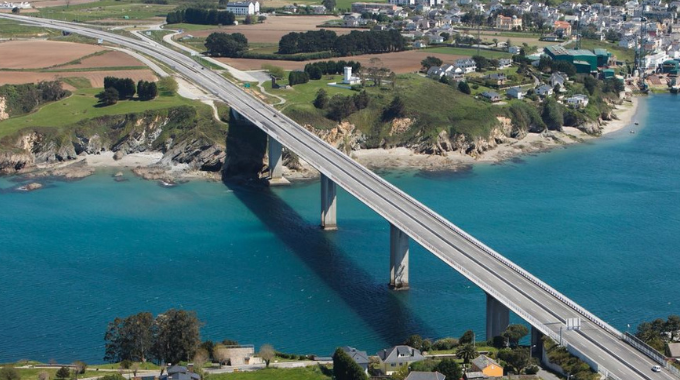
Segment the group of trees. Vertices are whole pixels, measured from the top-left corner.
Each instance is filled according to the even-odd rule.
[[[309,82],[310,78],[310,77],[307,72],[303,71],[291,71],[289,74],[288,79],[288,83],[291,87],[292,86],[299,84],[303,84]]]
[[[361,54],[380,53],[404,50],[406,45],[404,38],[397,30],[383,31],[353,31],[346,35],[338,36],[334,31],[321,30],[317,31],[310,31],[302,33],[293,32],[283,36],[279,43],[279,54],[290,54],[310,52],[319,52],[330,51],[339,56],[343,56]]]
[[[664,321],[661,317],[650,322],[644,322],[638,325],[635,335],[642,340],[664,354],[667,343],[677,341],[680,339],[680,316],[676,315],[671,315]]]
[[[220,11],[216,9],[187,8],[174,11],[175,12],[169,12],[166,17],[167,24],[186,23],[204,25],[233,25],[235,21],[235,16],[233,12],[227,11]]]
[[[158,87],[155,83],[142,80],[139,81],[136,86],[133,80],[128,78],[105,77],[104,82],[104,90],[97,95],[101,104],[106,105],[116,104],[119,100],[126,99],[131,99],[136,93],[141,101],[146,101],[154,99],[158,94]],[[175,83],[175,91],[176,89],[176,81]],[[166,81],[165,83],[172,84]]]
[[[367,376],[362,368],[344,351],[340,348],[337,348],[333,356],[333,377],[337,380],[363,380],[367,379]]]
[[[126,360],[135,361],[145,361],[150,358],[160,363],[186,361],[192,359],[200,343],[200,329],[201,323],[194,312],[171,309],[155,317],[151,313],[143,312],[123,318],[116,318],[109,324],[104,338],[106,342],[104,361],[115,362]]]
[[[35,109],[45,103],[59,100],[69,95],[71,93],[63,89],[61,81],[42,81],[37,84],[30,83],[26,84],[12,85],[11,84],[0,86],[0,97],[4,98],[5,102],[5,111],[11,116],[15,116],[32,112]]]
[[[248,48],[248,39],[241,33],[231,33],[231,34],[219,32],[215,32],[210,34],[207,38],[205,44],[208,55],[222,57],[240,57]]]
[[[367,108],[371,101],[369,96],[365,90],[351,96],[336,95],[329,99],[327,92],[323,89],[320,89],[313,103],[316,108],[324,110],[327,110],[327,116],[331,119],[339,122],[346,118],[355,112]]]
[[[335,61],[331,60],[329,61],[325,61],[310,63],[305,65],[304,70],[309,75],[310,79],[315,80],[321,79],[321,75],[330,75],[343,74],[345,66],[351,67],[353,72],[358,72],[362,65],[358,62],[352,61],[343,61],[345,60]]]
[[[292,32],[285,35],[280,39],[278,52],[281,54],[291,54],[311,52],[327,51],[332,50],[332,48],[337,39],[337,34],[333,31],[322,29],[317,31],[297,32]]]

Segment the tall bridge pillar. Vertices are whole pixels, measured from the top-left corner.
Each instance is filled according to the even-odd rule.
[[[269,185],[286,185],[290,183],[283,177],[282,150],[282,146],[280,142],[268,135],[268,143]]]
[[[393,289],[400,290],[407,290],[409,287],[409,237],[402,231],[390,223],[390,282],[389,286]]]
[[[542,357],[543,345],[543,333],[533,326],[531,328],[531,356],[539,358],[539,361]]]
[[[321,228],[325,230],[337,230],[336,211],[336,202],[337,198],[336,191],[336,184],[329,178],[322,174],[321,175]]]
[[[500,302],[487,293],[486,296],[486,339],[490,340],[497,336],[501,335],[507,328],[509,324],[509,309]]]

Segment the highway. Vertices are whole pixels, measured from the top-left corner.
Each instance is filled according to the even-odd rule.
[[[440,259],[456,270],[540,331],[558,341],[561,325],[564,345],[613,379],[629,380],[634,379],[678,379],[665,370],[656,374],[650,370],[656,363],[620,339],[621,333],[521,268],[472,237],[419,202],[323,141],[272,107],[247,94],[240,88],[213,71],[202,67],[191,58],[152,41],[144,41],[99,30],[80,24],[0,13],[0,17],[17,20],[30,24],[63,30],[95,38],[102,38],[108,43],[117,44],[136,51],[165,64],[183,76],[227,103],[235,110],[365,204]],[[582,325],[580,331],[566,331],[565,320],[573,317],[581,317]]]

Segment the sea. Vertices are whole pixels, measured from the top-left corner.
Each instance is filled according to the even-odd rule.
[[[126,182],[114,182],[114,169],[74,182],[44,180],[45,188],[31,192],[15,191],[22,179],[14,177],[0,178],[0,363],[21,360],[103,363],[104,335],[109,321],[143,311],[157,314],[172,308],[195,311],[202,323],[201,338],[219,341],[227,338],[258,347],[267,342],[280,351],[329,356],[337,346],[350,345],[373,354],[416,333],[428,338],[457,337],[470,328],[483,340],[485,321],[485,293],[412,241],[410,291],[389,291],[389,223],[341,189],[338,195],[338,232],[320,231],[319,181],[298,182],[288,187],[273,188],[195,181],[169,189],[125,173]],[[595,140],[495,164],[480,164],[459,172],[386,171],[379,174],[622,331],[633,331],[639,322],[680,313],[680,125],[678,121],[679,97],[665,94],[642,98],[633,125]]]

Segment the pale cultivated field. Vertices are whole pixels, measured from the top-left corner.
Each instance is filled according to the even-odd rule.
[[[331,16],[271,16],[263,23],[249,25],[227,26],[212,29],[197,31],[187,31],[186,34],[190,34],[196,37],[206,37],[213,32],[234,33],[241,33],[245,35],[249,42],[260,43],[273,43],[278,44],[282,36],[292,32],[305,32],[311,30],[318,30],[317,25],[320,25],[327,21],[337,19],[337,17]],[[331,29],[339,35],[350,33],[351,29]]]
[[[104,50],[101,46],[64,42],[33,40],[27,40],[25,41],[9,41],[0,43],[0,68],[9,69],[33,69],[50,67],[55,65],[64,64],[93,53]]]
[[[37,1],[31,1],[31,5],[37,8],[53,7],[60,6],[65,6],[68,0],[39,0]],[[96,2],[100,0],[70,0],[70,5],[75,5]]]
[[[157,79],[151,70],[128,70],[106,71],[61,72],[12,72],[0,71],[0,85],[11,84],[36,83],[45,80],[54,80],[67,77],[82,77],[90,80],[92,87],[98,88],[103,87],[104,77],[109,76],[113,76],[123,78],[130,78],[136,82],[140,80],[153,81]]]
[[[135,58],[121,51],[110,51],[103,54],[82,59],[79,64],[73,64],[59,67],[58,69],[80,69],[87,68],[110,67],[121,67],[140,66],[144,66],[144,64]]]
[[[401,52],[380,54],[365,55],[350,57],[342,57],[332,58],[332,60],[343,60],[347,61],[352,60],[360,62],[363,66],[369,66],[371,58],[379,58],[383,66],[387,67],[398,74],[418,71],[421,67],[421,61],[428,56],[434,56],[441,59],[445,63],[453,63],[456,59],[463,58],[463,56],[437,53],[429,53],[426,51],[413,50]],[[327,59],[300,62],[292,61],[250,59],[219,58],[219,60],[236,68],[242,70],[252,70],[261,69],[263,64],[270,64],[281,67],[287,70],[303,69],[307,63],[319,61],[326,61]]]

